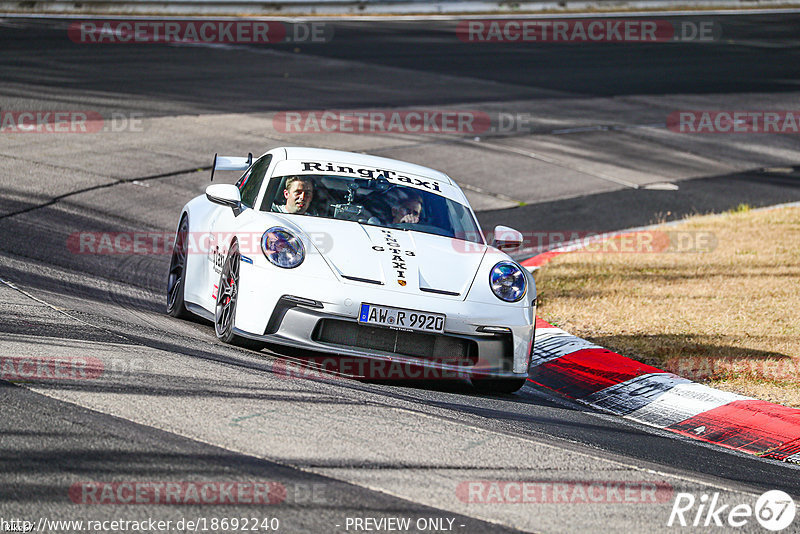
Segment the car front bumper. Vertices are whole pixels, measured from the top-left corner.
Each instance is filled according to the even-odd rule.
[[[262,269],[242,269],[235,327],[235,333],[246,338],[328,354],[422,367],[462,375],[504,378],[527,378],[534,337],[535,306],[476,303],[457,297],[413,293],[405,294],[370,284],[326,281],[304,277],[281,276],[281,284],[277,287],[264,277]],[[445,334],[422,334],[358,324],[358,316],[362,302],[398,308],[442,313],[446,315]]]

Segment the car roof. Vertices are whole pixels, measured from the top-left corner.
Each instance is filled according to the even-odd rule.
[[[351,152],[327,149],[300,147],[281,147],[285,150],[287,160],[324,160],[334,163],[346,163],[354,165],[360,165],[377,168],[383,168],[432,178],[445,183],[455,185],[453,181],[444,173],[428,167],[389,158]]]

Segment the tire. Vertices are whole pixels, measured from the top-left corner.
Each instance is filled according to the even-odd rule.
[[[218,339],[224,343],[231,344],[244,348],[255,350],[259,350],[264,347],[263,343],[238,336],[233,332],[238,298],[239,282],[240,255],[237,241],[233,242],[223,265],[219,281],[215,309],[215,332]]]
[[[184,298],[186,274],[186,265],[188,250],[188,216],[184,215],[181,219],[176,233],[176,237],[167,278],[167,306],[166,310],[168,315],[178,318],[190,318],[192,315],[185,306]]]
[[[496,394],[510,394],[514,393],[523,387],[526,382],[526,378],[513,378],[509,379],[505,378],[480,378],[482,379],[473,378],[472,381],[473,387],[481,393]]]

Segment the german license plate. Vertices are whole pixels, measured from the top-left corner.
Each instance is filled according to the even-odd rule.
[[[410,330],[440,333],[444,332],[445,315],[436,313],[394,308],[363,303],[361,307],[358,323]]]

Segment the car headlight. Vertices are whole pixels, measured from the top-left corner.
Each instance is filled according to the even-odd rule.
[[[261,241],[262,250],[266,258],[273,264],[279,267],[288,269],[297,267],[304,261],[305,253],[304,247],[302,241],[296,236],[284,228],[278,227],[272,227],[263,234]]]
[[[525,275],[519,266],[512,262],[505,261],[498,263],[491,269],[489,282],[492,290],[497,297],[502,300],[508,302],[515,302],[520,300],[526,294],[527,282]]]

